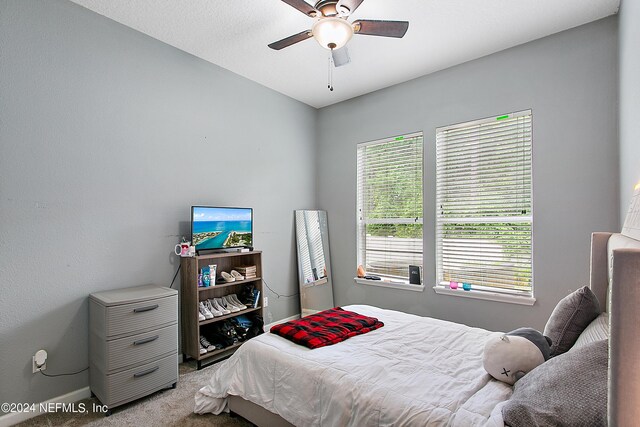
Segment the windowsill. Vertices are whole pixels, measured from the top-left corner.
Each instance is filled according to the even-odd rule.
[[[495,292],[491,292],[474,290],[467,291],[460,289],[453,290],[442,286],[434,286],[433,288],[437,295],[438,294],[461,297],[493,301],[508,303],[531,306],[535,303],[536,299],[533,297],[517,295],[513,295]]]
[[[382,280],[372,280],[355,277],[354,280],[357,284],[389,288],[405,290],[413,291],[418,292],[423,292],[425,287],[424,284],[416,285],[403,282],[394,282]]]

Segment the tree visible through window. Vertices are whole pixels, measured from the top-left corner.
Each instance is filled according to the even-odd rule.
[[[445,285],[450,282],[469,283],[473,289],[517,293],[532,295],[532,122],[531,111],[520,112],[437,129],[436,136],[436,194],[437,228],[436,232],[437,266],[437,276],[440,284]]]
[[[357,157],[358,263],[364,266],[368,274],[374,274],[392,278],[408,279],[408,265],[422,266],[423,238],[423,140],[422,133],[359,144],[357,150]]]

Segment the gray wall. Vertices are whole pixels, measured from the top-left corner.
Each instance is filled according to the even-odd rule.
[[[522,326],[542,328],[558,300],[574,289],[588,283],[590,233],[595,230],[617,230],[619,216],[617,126],[617,16],[605,19],[498,53],[320,110],[318,126],[318,205],[328,211],[336,304],[365,303],[454,321],[495,330],[508,330]],[[533,109],[534,215],[534,281],[536,304],[532,307],[438,295],[430,287],[435,284],[435,178],[435,127],[521,110]],[[424,275],[427,288],[423,294],[354,284],[356,264],[356,143],[420,130],[425,132]]]
[[[620,207],[621,221],[623,221],[633,192],[634,186],[640,182],[640,44],[640,2],[636,0],[622,0],[619,15],[619,53],[620,57],[619,80],[620,113],[619,126],[620,148]]]
[[[0,402],[39,402],[88,385],[88,373],[69,377],[49,378],[31,374],[31,357],[40,347],[49,351],[48,372],[71,372],[88,366],[87,294],[95,291],[151,283],[168,286],[180,261],[171,252],[182,234],[189,234],[190,205],[252,206],[255,210],[255,246],[264,251],[264,273],[269,285],[283,295],[298,292],[293,227],[293,210],[315,207],[315,186],[313,168],[316,110],[66,1],[1,0],[0,5],[0,284]],[[299,313],[298,298],[278,299],[271,294],[267,322]]]

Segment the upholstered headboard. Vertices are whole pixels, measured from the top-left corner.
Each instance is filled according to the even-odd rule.
[[[608,424],[612,426],[635,426],[640,418],[640,370],[637,365],[637,361],[640,356],[640,187],[635,193],[623,229],[623,233],[592,233],[591,246],[590,286],[600,301],[605,302],[609,316],[610,339],[609,344],[609,367]]]
[[[613,275],[614,252],[625,249],[640,251],[640,241],[629,237],[619,233],[612,233],[598,232],[591,235],[590,287],[599,300],[604,311],[611,312],[610,305],[610,293]]]

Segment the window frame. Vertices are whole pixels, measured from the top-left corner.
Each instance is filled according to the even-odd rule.
[[[366,252],[366,225],[378,223],[409,224],[414,224],[419,223],[422,227],[422,249],[420,255],[421,259],[420,266],[422,270],[424,263],[424,181],[425,177],[424,172],[425,161],[424,142],[424,132],[420,131],[416,131],[391,137],[384,138],[360,143],[356,144],[356,196],[355,200],[356,226],[356,266],[361,264],[366,267],[365,264],[366,260],[363,254]],[[421,138],[421,152],[420,162],[421,176],[421,187],[420,196],[422,200],[422,208],[421,217],[416,220],[411,220],[408,218],[388,218],[380,219],[370,218],[369,220],[361,219],[361,213],[360,208],[365,204],[360,200],[365,197],[362,193],[361,174],[359,165],[360,163],[360,148],[368,146],[387,143],[414,138]],[[380,276],[383,280],[372,280],[354,277],[354,281],[358,284],[386,287],[397,289],[416,291],[424,291],[424,284],[417,285],[409,284],[408,275],[406,279],[400,277],[389,275],[383,275],[375,273],[375,275]],[[362,236],[364,233],[364,240]]]
[[[436,283],[433,289],[439,294],[443,294],[528,305],[535,304],[534,289],[534,267],[533,263],[534,245],[533,237],[534,223],[533,206],[534,202],[533,193],[533,111],[529,109],[511,113],[474,120],[436,128],[435,138],[436,144],[436,154],[435,221],[435,257]],[[438,141],[442,132],[456,129],[471,128],[483,124],[492,123],[507,118],[511,119],[529,116],[528,132],[530,136],[529,144],[529,164],[523,167],[529,168],[530,189],[529,200],[531,209],[528,216],[512,216],[500,217],[496,215],[487,217],[480,215],[472,217],[462,218],[442,217],[439,206],[439,195],[445,191],[440,189],[438,166],[439,161],[438,154]],[[468,292],[461,289],[454,290],[449,288],[449,282],[443,281],[442,246],[443,225],[447,223],[459,223],[463,224],[468,220],[467,224],[480,223],[530,223],[530,257],[529,261],[530,275],[530,290],[507,289],[491,286],[472,285],[472,289]],[[461,157],[468,156],[470,154],[462,154]]]

